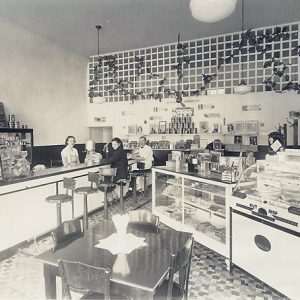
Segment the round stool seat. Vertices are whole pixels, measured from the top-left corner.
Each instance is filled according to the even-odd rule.
[[[105,188],[105,187],[109,188],[107,187],[114,187],[115,185],[115,183],[99,183],[98,185],[99,189],[101,187]]]
[[[99,183],[98,186],[99,190],[103,192],[106,190],[109,193],[113,191],[115,187],[115,183]]]
[[[131,177],[136,177],[143,176],[144,175],[144,171],[142,170],[137,170],[133,171],[129,174],[131,174]]]
[[[63,194],[55,194],[57,195],[52,195],[47,197],[45,200],[49,203],[63,203],[68,202],[73,200],[71,199],[73,199],[71,195]]]
[[[126,184],[128,180],[126,179],[119,179],[117,182],[117,184],[121,184],[120,183]]]
[[[85,195],[89,194],[96,193],[98,192],[98,189],[90,187],[78,187],[80,188],[76,188],[74,191],[75,193],[80,194],[87,194]]]

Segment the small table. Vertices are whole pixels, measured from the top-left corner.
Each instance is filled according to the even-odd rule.
[[[112,269],[111,281],[112,289],[118,293],[134,297],[145,299],[152,299],[158,287],[168,273],[171,253],[175,253],[185,245],[191,235],[190,233],[176,231],[172,229],[164,228],[160,229],[157,233],[143,227],[136,227],[132,228],[128,227],[127,232],[143,238],[148,245],[134,250],[126,256],[128,262],[129,270],[128,274],[114,272],[113,267],[118,255],[112,255],[108,250],[95,247],[99,240],[103,239],[116,232],[113,222],[110,220],[104,220],[85,231],[84,235],[67,244],[62,248],[54,252],[49,250],[35,257],[35,259],[43,263],[44,267],[45,291],[47,299],[56,299],[56,276],[59,276],[57,261],[60,259],[79,262],[97,267],[108,268]]]

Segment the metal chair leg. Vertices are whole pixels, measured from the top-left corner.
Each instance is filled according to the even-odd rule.
[[[136,186],[136,178],[134,175],[133,180],[133,203],[136,204],[137,202]]]
[[[143,176],[144,178],[144,198],[148,197],[147,196],[147,176]]]
[[[104,219],[108,219],[108,210],[107,195],[107,190],[108,189],[104,188]]]
[[[123,190],[124,184],[122,181],[120,184],[120,208],[123,212],[124,208],[124,200],[123,196],[124,198],[123,192],[124,192]]]
[[[57,215],[57,226],[58,226],[62,223],[61,208],[61,203],[56,203]]]

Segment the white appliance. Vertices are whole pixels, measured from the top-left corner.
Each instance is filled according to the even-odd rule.
[[[299,284],[300,272],[300,233],[275,224],[271,222],[238,210],[233,209],[231,214],[232,220],[232,262],[238,266],[288,297],[292,299],[299,299],[300,295],[300,288]]]
[[[299,283],[300,275],[300,164],[300,150],[287,150],[274,156],[267,156],[265,161],[258,161],[257,173],[252,174],[256,181],[256,186],[248,189],[242,187],[235,192],[231,199],[231,223],[232,227],[231,246],[231,262],[238,266],[288,297],[292,299],[300,299],[300,287]]]

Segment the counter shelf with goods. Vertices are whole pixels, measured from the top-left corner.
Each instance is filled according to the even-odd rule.
[[[20,129],[4,128],[0,128],[0,151],[1,173],[2,180],[8,180],[12,178],[25,176],[29,175],[30,171],[30,164],[32,161],[33,134],[33,129]]]

